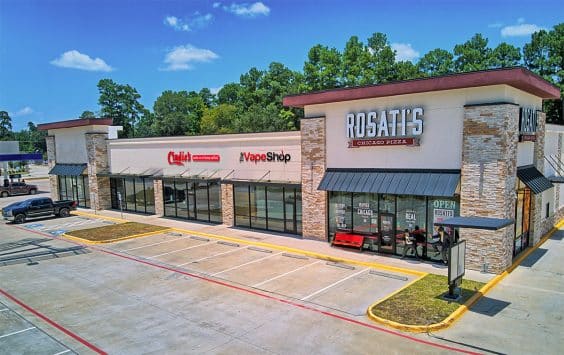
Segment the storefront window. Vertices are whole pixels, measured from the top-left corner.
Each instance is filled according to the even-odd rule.
[[[153,180],[137,177],[112,177],[110,180],[110,188],[111,206],[115,209],[120,209],[119,196],[121,196],[122,202],[121,207],[124,211],[128,211],[142,213],[154,213],[154,193]]]
[[[529,245],[530,217],[531,219],[531,190],[519,179],[518,184],[517,197],[515,215],[515,235],[513,253],[514,257]]]
[[[236,226],[250,227],[250,219],[249,196],[249,185],[234,185],[234,201],[235,223]]]
[[[70,176],[58,175],[59,199],[64,200],[72,200],[77,201],[79,207],[83,207],[90,208],[90,201],[88,179],[85,175],[74,176]]]
[[[351,193],[341,192],[334,192],[332,190],[329,194],[329,238],[331,242],[337,230],[348,231],[352,231],[352,197]]]
[[[234,185],[235,226],[248,227],[295,234],[301,233],[301,191],[295,187],[274,185]]]
[[[250,219],[251,227],[261,229],[267,229],[266,200],[266,186],[250,186]]]
[[[209,200],[210,222],[222,223],[221,195],[221,188],[219,182],[209,182]]]
[[[355,232],[369,234],[374,234],[378,232],[378,197],[376,194],[360,193],[353,193],[352,211],[353,215],[353,231]]]
[[[419,196],[397,196],[397,216],[398,234],[399,236],[401,231],[407,229],[411,232],[417,228],[421,231],[426,231],[426,216],[427,210],[425,197]],[[397,245],[396,250],[396,254],[403,254],[403,249],[405,245],[405,238],[401,238],[396,241]],[[418,249],[418,255],[422,255],[424,246],[422,242]]]
[[[426,232],[426,237],[427,245],[430,246],[433,241],[433,235],[437,236],[439,227],[435,224],[451,217],[459,216],[460,212],[459,200],[454,198],[428,198],[427,213],[428,222]],[[437,261],[441,260],[442,256],[436,251],[440,249],[440,246],[436,245],[435,246],[426,248],[426,255],[429,259]],[[445,230],[449,235],[452,235],[454,231],[447,227]]]
[[[219,223],[221,222],[221,192],[219,182],[215,181],[208,182],[204,181],[192,181],[185,179],[168,179],[163,181],[163,188],[165,211],[164,215],[167,217],[175,217],[184,219],[197,220],[208,222],[209,221]]]

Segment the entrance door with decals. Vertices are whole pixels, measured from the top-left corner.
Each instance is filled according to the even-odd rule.
[[[379,251],[386,253],[395,253],[395,214],[381,213],[379,216],[380,229],[379,247]]]

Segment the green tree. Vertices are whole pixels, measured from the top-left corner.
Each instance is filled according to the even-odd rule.
[[[211,107],[216,105],[217,99],[216,95],[212,94],[211,90],[208,88],[202,88],[199,92],[198,94],[202,99],[206,107]]]
[[[371,77],[364,72],[369,68],[368,64],[371,56],[369,52],[365,47],[363,43],[359,40],[357,36],[352,36],[347,42],[342,55],[341,80],[342,86],[347,87],[367,84],[371,81]]]
[[[524,46],[523,51],[523,57],[525,65],[529,69],[560,88],[561,95],[559,100],[545,100],[543,104],[543,109],[546,113],[548,123],[555,123],[564,124],[564,100],[563,100],[564,86],[564,23],[556,24],[551,31],[541,30],[532,34],[531,41]]]
[[[237,83],[228,83],[222,87],[219,91],[217,96],[218,98],[218,104],[223,104],[240,105],[241,103],[240,101],[242,89],[241,85]]]
[[[315,91],[340,87],[341,60],[342,62],[341,54],[334,48],[330,48],[318,44],[311,48],[308,53],[308,60],[304,63],[303,70],[303,85],[299,87],[301,92],[308,91]]]
[[[409,61],[401,61],[394,64],[394,71],[395,75],[394,80],[407,80],[419,78],[423,76],[417,65],[416,65]]]
[[[513,46],[504,42],[498,45],[491,53],[490,62],[490,67],[495,68],[501,68],[518,66],[521,60],[521,56],[519,48]]]
[[[437,48],[427,53],[419,60],[418,65],[419,69],[423,74],[425,76],[436,76],[448,74],[454,72],[454,66],[453,55],[449,52],[443,49]]]
[[[238,122],[240,113],[236,106],[229,104],[222,104],[211,108],[205,108],[203,114],[200,124],[200,134],[217,134],[234,133],[236,122]]]
[[[491,55],[491,49],[487,47],[489,41],[480,34],[475,34],[471,39],[462,44],[455,45],[453,53],[456,57],[455,62],[455,68],[457,72],[465,72],[483,70],[488,69],[489,67]]]
[[[369,37],[367,43],[367,51],[371,54],[367,64],[366,74],[367,78],[363,80],[363,84],[378,84],[396,80],[396,76],[394,72],[395,58],[395,52],[390,45],[385,34],[378,32]]]
[[[101,116],[112,118],[115,125],[123,126],[123,131],[122,135],[126,137],[135,137],[134,129],[137,122],[146,111],[143,105],[138,101],[141,97],[137,90],[129,85],[123,85],[116,83],[110,79],[101,79],[97,85],[100,95],[98,102],[101,107]]]
[[[261,132],[270,132],[291,130],[295,128],[291,122],[280,111],[275,103],[271,103],[266,106],[258,105],[253,105],[242,112],[235,123],[235,131],[240,133]]]
[[[83,111],[83,112],[80,116],[80,118],[84,119],[87,118],[96,118],[96,116],[94,112],[86,110],[87,111]]]
[[[205,104],[201,97],[197,93],[193,91],[189,93],[185,91],[175,92],[167,90],[162,93],[156,100],[153,108],[154,114],[153,131],[160,136],[193,135],[198,134],[200,129],[200,121],[204,110]]]
[[[7,111],[0,111],[0,140],[10,140],[12,136],[12,121]]]

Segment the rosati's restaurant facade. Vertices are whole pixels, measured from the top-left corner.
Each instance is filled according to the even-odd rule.
[[[117,209],[160,216],[286,233],[331,242],[337,233],[365,236],[363,248],[384,254],[401,255],[404,247],[400,231],[420,227],[429,243],[437,228],[434,224],[452,216],[475,216],[514,219],[515,224],[497,231],[460,229],[460,237],[467,241],[467,268],[501,273],[524,248],[534,245],[564,214],[564,191],[560,190],[564,131],[558,126],[546,125],[541,100],[560,97],[559,89],[523,68],[468,73],[370,86],[323,91],[285,97],[283,105],[305,109],[300,132],[287,132],[212,136],[127,139],[111,139],[111,120],[97,119],[66,121],[40,125],[40,129],[48,130],[47,142],[52,194],[54,198],[72,195],[76,191],[89,191],[87,207],[94,209]],[[427,243],[419,243],[418,253],[431,260],[441,259]]]

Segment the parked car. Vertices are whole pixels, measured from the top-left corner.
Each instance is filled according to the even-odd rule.
[[[26,184],[25,182],[15,182],[11,183],[3,185],[5,186],[0,186],[0,197],[6,197],[14,195],[18,195],[27,194],[33,195],[37,193],[38,189],[37,185]]]
[[[51,198],[46,198],[43,197],[39,198],[34,198],[10,204],[2,209],[2,215],[5,220],[11,221],[17,224],[25,222],[28,218],[33,218],[54,215],[58,217],[68,217],[71,210],[76,210],[77,205],[77,201],[65,200],[53,202]]]

